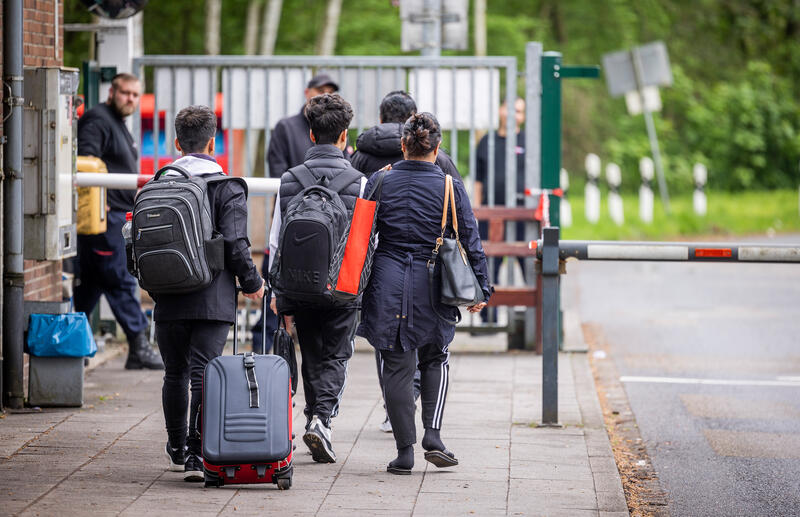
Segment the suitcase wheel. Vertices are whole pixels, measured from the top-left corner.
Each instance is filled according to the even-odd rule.
[[[204,468],[204,488],[213,487],[221,487],[223,482],[218,475],[214,472],[208,470],[208,469]]]
[[[292,481],[291,477],[284,477],[282,478],[278,478],[277,481],[277,485],[278,489],[282,490],[286,490],[290,489],[292,485]]]

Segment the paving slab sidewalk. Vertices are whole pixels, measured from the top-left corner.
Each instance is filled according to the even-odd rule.
[[[340,412],[333,425],[333,444],[339,461],[332,465],[315,464],[298,438],[292,490],[280,491],[273,486],[232,486],[214,489],[184,482],[181,474],[167,471],[163,448],[166,436],[160,404],[161,372],[123,370],[124,356],[115,356],[86,374],[84,408],[8,414],[0,422],[0,513],[4,515],[261,515],[380,516],[469,515],[606,516],[629,515],[607,436],[586,355],[565,353],[559,356],[559,415],[563,428],[537,428],[541,413],[541,357],[529,353],[451,354],[451,377],[442,436],[461,462],[455,469],[439,469],[424,461],[421,448],[417,445],[415,470],[411,476],[395,476],[384,472],[395,451],[392,436],[378,431],[384,416],[372,353],[357,353],[353,356]],[[302,395],[298,393],[293,428],[302,429]],[[423,430],[418,415],[419,440]]]

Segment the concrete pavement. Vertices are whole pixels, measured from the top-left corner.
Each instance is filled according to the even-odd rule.
[[[339,462],[327,465],[313,463],[298,435],[293,486],[290,491],[279,491],[273,485],[208,488],[182,481],[182,474],[167,471],[163,449],[166,438],[160,404],[161,372],[124,371],[122,355],[114,357],[87,373],[84,408],[8,414],[0,421],[0,515],[55,515],[80,513],[86,515],[316,515],[325,516],[384,515],[467,515],[622,516],[628,513],[585,353],[559,355],[559,415],[564,428],[537,428],[541,413],[541,357],[529,353],[451,354],[451,380],[442,434],[444,441],[461,461],[454,469],[439,469],[424,461],[422,447],[416,446],[416,464],[412,476],[394,476],[384,471],[395,452],[393,438],[377,429],[384,416],[372,354],[358,352],[353,359],[339,416],[333,422],[333,443]],[[302,429],[302,396],[298,393],[293,428]],[[418,416],[419,441],[423,429]]]

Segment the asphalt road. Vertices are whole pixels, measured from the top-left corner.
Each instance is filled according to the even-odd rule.
[[[800,264],[736,264],[613,262],[569,262],[563,282],[564,307],[578,309],[580,322],[598,324],[609,349],[607,360],[614,361],[659,479],[668,496],[670,513],[675,516],[747,516],[800,515]],[[769,242],[800,243],[800,236],[787,236]]]

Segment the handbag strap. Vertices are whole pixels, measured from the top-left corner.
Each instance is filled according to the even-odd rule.
[[[455,232],[456,236],[458,236],[458,227],[457,212],[456,208],[455,199],[454,189],[452,176],[446,174],[445,178],[446,188],[445,203],[447,203],[449,197],[450,207],[451,207],[452,225]]]

